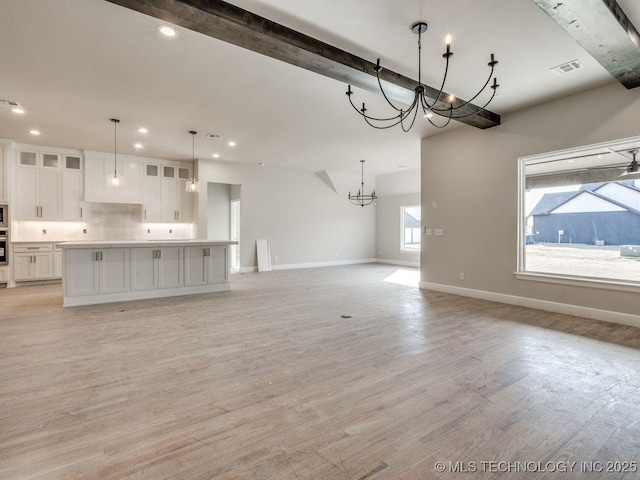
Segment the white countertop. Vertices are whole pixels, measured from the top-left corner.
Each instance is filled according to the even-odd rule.
[[[197,245],[211,246],[238,245],[237,241],[208,240],[206,239],[183,239],[179,240],[106,240],[84,241],[76,241],[56,242],[56,245],[62,248],[98,248],[121,247],[146,247],[174,245],[199,246]]]

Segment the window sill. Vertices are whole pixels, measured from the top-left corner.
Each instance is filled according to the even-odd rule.
[[[563,276],[563,275],[539,273],[527,272],[515,272],[514,274],[517,279],[523,280],[566,285],[593,288],[640,293],[640,284],[636,283],[605,279],[600,279],[584,277]]]
[[[420,254],[419,250],[418,252],[414,251],[404,250],[401,249],[400,253],[405,254],[421,255]]]

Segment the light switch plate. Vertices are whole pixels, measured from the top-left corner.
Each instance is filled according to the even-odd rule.
[[[444,230],[442,229],[435,229],[435,235],[438,236],[443,236],[444,234]]]
[[[433,232],[431,228],[426,228],[425,226],[424,233],[425,235],[429,236],[433,234]]]

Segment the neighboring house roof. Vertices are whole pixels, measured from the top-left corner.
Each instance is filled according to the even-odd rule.
[[[551,211],[580,193],[580,191],[574,191],[570,192],[545,193],[531,212],[529,216],[544,215],[549,214]]]
[[[611,211],[628,211],[633,214],[640,215],[640,211],[616,200],[596,192],[607,183],[595,183],[593,184],[583,185],[579,190],[570,192],[561,192],[545,194],[531,212],[529,216],[548,215],[553,213],[561,207],[566,207],[573,202],[579,202],[581,197],[585,201],[593,201],[594,197],[605,202],[611,206]],[[616,184],[627,187],[639,192],[640,190],[633,186],[625,182],[614,182]],[[598,209],[593,212],[607,212],[604,208],[605,204],[598,202]],[[564,211],[558,213],[579,213],[579,207],[576,212]],[[586,213],[590,210],[581,210]]]

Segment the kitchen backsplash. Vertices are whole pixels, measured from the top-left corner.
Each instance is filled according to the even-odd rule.
[[[129,240],[188,239],[195,238],[195,228],[194,224],[174,223],[143,223],[139,220],[142,216],[142,205],[110,204],[95,204],[84,205],[85,216],[91,220],[84,222],[12,221],[11,241],[80,241],[103,240]]]

